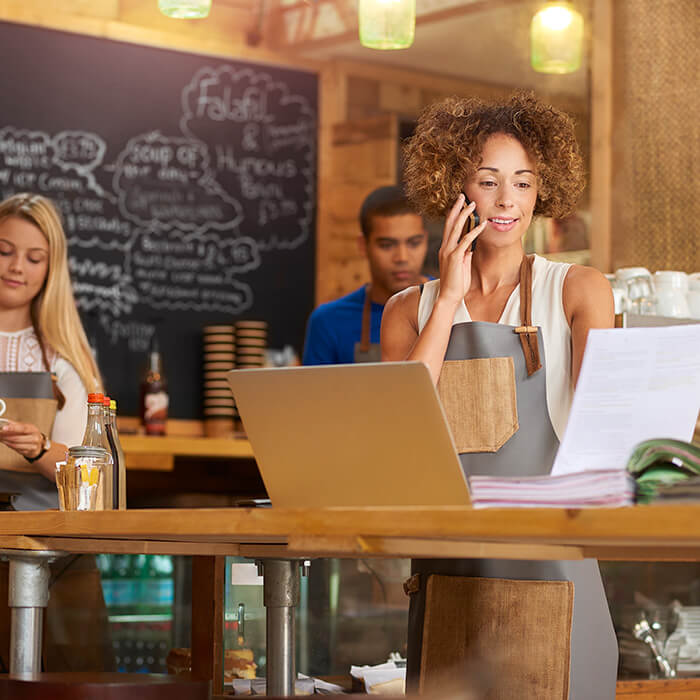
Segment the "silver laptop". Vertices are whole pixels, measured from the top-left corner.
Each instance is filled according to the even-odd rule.
[[[279,507],[381,506],[415,506],[470,505],[468,487],[442,407],[426,366],[418,362],[399,362],[264,369],[232,370],[227,377],[272,505]]]

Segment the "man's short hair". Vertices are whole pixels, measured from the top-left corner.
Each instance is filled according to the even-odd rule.
[[[365,239],[369,238],[372,226],[372,217],[379,216],[394,216],[406,214],[418,214],[415,208],[408,199],[400,186],[385,186],[376,189],[367,196],[362,204],[359,215],[360,228]]]

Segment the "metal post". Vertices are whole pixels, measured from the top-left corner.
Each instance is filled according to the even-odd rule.
[[[48,564],[63,555],[59,553],[43,551],[0,550],[0,554],[9,560],[9,584],[8,603],[11,613],[10,674],[41,672],[41,662],[43,610],[48,606],[50,573]]]
[[[295,609],[299,602],[300,594],[300,560],[286,560],[266,559],[261,562],[264,581],[264,604],[266,608],[267,690],[267,696],[293,696],[295,692],[296,669],[295,650]]]

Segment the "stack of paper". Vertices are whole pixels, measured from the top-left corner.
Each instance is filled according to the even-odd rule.
[[[691,441],[700,406],[700,324],[647,328],[593,329],[589,333],[581,369],[566,429],[552,469],[554,475],[590,470],[624,469],[635,447],[641,442],[655,438],[675,439],[687,442]]]
[[[364,681],[365,689],[368,694],[379,694],[400,695],[405,694],[406,667],[398,667],[394,661],[390,661],[374,666],[351,666],[350,674],[354,678]]]
[[[470,490],[473,506],[477,508],[492,507],[614,507],[630,505],[634,502],[634,480],[623,470],[606,470],[581,472],[557,476],[546,476],[511,478],[504,478],[485,476],[473,476],[469,478]]]
[[[574,507],[631,505],[634,501],[634,482],[625,469],[636,444],[658,437],[687,441],[691,439],[700,407],[700,324],[653,328],[609,329],[593,329],[589,333],[579,378],[565,432],[550,475],[538,477],[510,477],[473,476],[468,479],[474,507]]]

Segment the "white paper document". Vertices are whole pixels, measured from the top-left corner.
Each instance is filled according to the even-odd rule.
[[[700,324],[648,328],[592,329],[589,333],[579,378],[565,432],[552,469],[552,475],[589,471],[624,468],[634,447],[640,442],[654,438],[672,438],[687,441],[691,440],[700,408]]]

